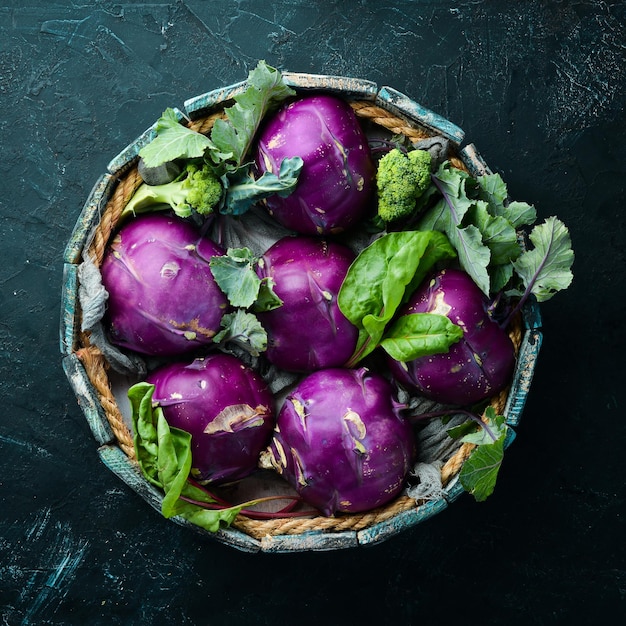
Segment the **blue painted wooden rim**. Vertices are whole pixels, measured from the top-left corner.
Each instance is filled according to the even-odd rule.
[[[60,347],[63,368],[98,445],[98,453],[104,465],[159,512],[163,495],[145,480],[138,467],[118,446],[98,397],[78,357],[74,354],[78,333],[78,267],[92,231],[97,224],[120,176],[136,163],[139,152],[155,135],[155,122],[110,161],[106,172],[97,180],[84,205],[63,255],[64,267],[60,329]],[[292,552],[332,550],[378,544],[440,513],[465,492],[456,477],[447,485],[442,499],[422,504],[360,531],[311,531],[294,535],[273,535],[257,540],[233,527],[212,534],[178,517],[172,521],[244,552]],[[368,100],[434,135],[443,135],[456,146],[460,158],[473,176],[492,173],[473,143],[465,143],[464,131],[453,123],[390,87],[379,87],[373,82],[361,79],[336,76],[283,72],[286,82],[300,93],[322,90],[350,99]],[[543,337],[539,306],[532,300],[522,309],[524,331],[514,375],[504,411],[511,432],[505,445],[510,445],[515,438],[514,428],[519,424],[530,387]],[[173,107],[179,119],[198,119],[223,106],[246,87],[246,81],[213,90],[185,101],[183,110]]]

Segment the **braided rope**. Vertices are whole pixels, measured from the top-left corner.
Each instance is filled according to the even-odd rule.
[[[388,505],[363,513],[344,514],[336,517],[282,518],[270,520],[254,520],[241,515],[236,518],[232,526],[259,540],[265,536],[290,535],[313,531],[341,532],[350,531],[359,531],[389,519],[400,513],[416,507],[416,501],[406,496],[400,496]]]
[[[189,128],[195,131],[206,135],[210,132],[214,124],[217,119],[225,119],[226,117],[225,113],[221,110],[204,117],[190,122]]]
[[[376,105],[368,101],[354,101],[350,103],[356,115],[376,125],[384,128],[395,135],[403,135],[413,142],[430,137],[430,135],[423,129],[414,126],[398,117],[394,116],[385,109]]]
[[[88,254],[98,267],[101,265],[107,245],[119,221],[122,212],[128,202],[142,182],[138,169],[134,167],[120,178],[112,196],[108,202],[98,225],[93,234],[93,239],[88,249]]]
[[[86,373],[98,394],[99,400],[105,412],[108,421],[120,447],[129,458],[135,459],[135,453],[132,433],[127,426],[111,389],[107,372],[108,366],[105,358],[97,347],[88,345],[75,352],[85,369]]]
[[[282,518],[269,520],[256,520],[239,514],[231,526],[254,538],[260,539],[267,536],[300,534],[309,531],[342,532],[362,530],[389,519],[400,513],[417,507],[421,504],[403,494],[387,505],[370,511],[333,517]],[[98,348],[90,345],[88,333],[80,336],[81,346],[76,352],[97,392],[105,413],[120,447],[129,458],[136,461],[132,435],[118,407],[109,382],[106,360]],[[106,247],[119,221],[122,211],[142,181],[136,165],[121,177],[102,215],[87,253],[99,267],[102,262]],[[403,135],[415,142],[431,136],[426,130],[415,126],[368,101],[350,101],[351,105],[357,116],[383,128],[396,135]],[[458,473],[475,446],[471,444],[463,444],[445,463],[441,471],[443,485],[448,484]],[[207,135],[217,119],[226,117],[221,110],[189,123],[189,128]],[[502,412],[509,392],[505,390],[492,399],[491,404],[498,414]],[[522,331],[520,319],[513,324],[511,336],[517,351],[521,341]],[[465,164],[457,157],[453,156],[449,159],[455,168],[466,170]]]

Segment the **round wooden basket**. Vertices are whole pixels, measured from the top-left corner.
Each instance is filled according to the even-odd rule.
[[[104,464],[159,511],[163,495],[144,479],[136,462],[132,435],[119,391],[106,360],[98,348],[90,343],[89,333],[81,332],[78,267],[87,256],[99,266],[106,246],[117,225],[121,212],[141,181],[137,168],[139,150],[155,136],[153,125],[115,157],[93,188],[84,206],[64,254],[64,275],[60,340],[64,369],[98,444],[98,452]],[[214,533],[202,530],[182,519],[174,518],[176,522],[244,551],[285,552],[338,549],[378,543],[427,519],[443,510],[464,491],[458,481],[459,471],[474,447],[463,443],[449,457],[441,460],[441,478],[444,489],[443,496],[435,500],[417,501],[403,494],[387,505],[365,513],[336,516],[258,520],[239,515],[231,526]],[[370,81],[341,77],[284,72],[284,81],[299,93],[322,91],[332,93],[347,100],[363,123],[396,135],[403,135],[415,142],[435,136],[445,137],[450,144],[452,164],[476,176],[491,172],[473,144],[465,143],[463,131],[449,121],[419,105],[403,94],[389,87],[379,87]],[[513,440],[515,427],[519,422],[531,382],[542,337],[540,314],[535,303],[526,305],[510,332],[517,351],[517,365],[510,387],[490,401],[496,412],[505,415],[511,434],[507,443]],[[184,115],[178,110],[181,120],[188,118],[194,130],[209,133],[214,122],[233,101],[232,97],[246,88],[246,81],[192,98],[184,103]]]

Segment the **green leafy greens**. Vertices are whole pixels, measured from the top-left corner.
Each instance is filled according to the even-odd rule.
[[[231,153],[230,159],[237,168],[242,165],[255,135],[264,116],[278,104],[287,98],[295,95],[295,91],[285,84],[280,73],[261,60],[253,71],[249,74],[245,91],[234,96],[235,105],[225,110],[228,122],[220,119],[216,120],[211,135],[212,144],[222,153]]]
[[[191,435],[183,430],[169,427],[161,408],[153,405],[152,400],[155,386],[144,381],[131,387],[127,393],[131,404],[135,451],[138,463],[146,479],[164,492],[161,508],[162,515],[167,518],[179,516],[207,530],[215,532],[224,526],[229,526],[245,505],[231,507],[207,508],[202,505],[217,506],[219,502],[206,491],[191,484],[188,480],[191,469]]]
[[[230,526],[240,512],[253,517],[273,517],[271,513],[263,514],[257,511],[250,511],[245,507],[251,507],[270,500],[285,499],[294,499],[289,496],[269,496],[256,499],[232,506],[216,497],[190,477],[192,473],[191,435],[185,431],[170,427],[165,418],[161,407],[153,403],[154,385],[146,382],[141,382],[132,386],[127,392],[131,404],[135,451],[138,463],[143,475],[150,483],[164,492],[161,508],[162,515],[167,518],[180,517],[210,532],[216,532],[222,528]],[[299,513],[286,513],[286,515],[299,515]]]
[[[512,432],[505,422],[504,416],[496,414],[495,409],[491,406],[487,406],[484,419],[485,424],[481,427],[472,422],[450,429],[447,433],[454,438],[459,438],[460,442],[476,445],[476,447],[463,465],[459,477],[461,484],[466,491],[473,495],[476,501],[483,501],[493,493],[503,459],[507,438]]]
[[[460,340],[464,334],[462,328],[452,322],[444,315],[425,313],[402,315],[389,327],[380,343],[381,347],[394,359],[405,362],[409,361],[420,356],[425,356],[447,351],[450,345]]]
[[[257,356],[267,348],[267,333],[253,313],[263,311],[269,311],[282,305],[282,301],[275,293],[269,278],[260,279],[255,270],[258,259],[249,248],[243,248],[228,248],[226,255],[214,256],[209,261],[211,271],[217,284],[226,295],[230,303],[236,310],[223,316],[221,323],[223,328],[214,338],[215,343],[233,343],[244,349],[253,356]]]
[[[253,269],[256,263],[256,257],[249,248],[228,248],[226,255],[214,256],[210,259],[210,267],[214,278],[220,288],[227,296],[231,305],[235,307],[250,308],[258,297],[261,285],[261,280]]]
[[[445,235],[460,265],[487,296],[501,293],[519,299],[501,325],[505,328],[531,294],[541,303],[569,286],[573,278],[571,268],[574,258],[568,230],[556,217],[550,217],[542,224],[534,225],[537,216],[534,207],[526,203],[509,200],[507,187],[499,174],[487,174],[476,178],[444,161],[431,176],[431,184],[417,202],[417,219],[411,221],[417,232],[437,232]],[[403,298],[402,289],[409,294],[417,282],[408,284],[406,274],[412,271],[400,251],[396,260],[395,242],[387,251],[382,243],[380,250],[365,251],[364,258],[340,300],[344,314],[360,328],[359,347],[351,362],[355,363],[379,343],[393,358],[405,362],[417,357],[444,351],[460,337],[453,327],[431,315],[402,317],[387,325],[395,313],[398,300]],[[504,422],[504,417],[495,415],[493,408],[488,407],[482,428],[476,431],[478,419],[449,432],[451,436],[476,445],[460,473],[460,484],[478,500],[484,500],[492,493],[503,457],[506,438],[513,434]],[[528,237],[531,247],[521,245],[520,229],[533,226]],[[387,274],[394,283],[393,291],[385,286]],[[397,275],[395,263],[404,265]],[[363,293],[356,294],[360,284]]]
[[[175,110],[171,108],[167,108],[155,124],[156,137],[140,150],[139,154],[147,167],[157,167],[168,162],[180,159],[193,159],[203,157],[206,151],[216,149],[210,139],[204,135],[184,126],[181,122]]]
[[[523,252],[513,264],[516,271],[527,290],[535,296],[538,302],[546,301],[558,291],[566,288],[571,284],[573,277],[571,269],[574,257],[568,230],[562,222],[555,217],[549,217],[543,224],[539,224],[531,231],[529,238],[535,248]],[[512,290],[508,295],[526,295],[517,290]]]
[[[347,319],[359,329],[357,347],[347,365],[353,366],[380,345],[392,355],[402,355],[404,361],[438,352],[445,352],[454,341],[458,341],[462,335],[447,318],[434,321],[435,317],[444,318],[433,314],[425,314],[406,316],[387,329],[400,305],[404,303],[434,265],[438,262],[454,258],[456,254],[444,234],[433,231],[401,231],[386,233],[361,251],[349,269],[338,295],[338,306]]]
[[[248,153],[263,118],[287,98],[297,94],[284,81],[279,71],[260,61],[249,74],[243,91],[233,96],[235,104],[225,109],[226,119],[216,119],[209,137],[186,126],[174,109],[168,108],[157,121],[154,128],[156,136],[138,152],[146,166],[153,168],[175,160],[202,159],[206,166],[210,166],[220,180],[224,191],[219,211],[226,214],[241,215],[255,203],[273,194],[288,195],[295,189],[303,163],[300,157],[284,159],[277,174],[269,172],[255,180],[252,174],[250,163],[246,162]]]
[[[255,315],[243,309],[237,309],[232,313],[228,313],[223,316],[221,323],[223,329],[215,335],[214,339],[215,343],[230,343],[238,346],[253,356],[258,356],[267,349],[267,333]]]
[[[255,179],[246,168],[239,168],[236,173],[221,179],[226,189],[225,200],[220,211],[225,214],[240,215],[249,209],[253,204],[262,200],[271,195],[287,196],[292,192],[297,183],[299,175],[304,163],[300,157],[291,157],[282,160],[277,174],[267,171],[262,174],[259,178]]]
[[[465,172],[451,166],[450,162],[446,161],[440,165],[437,171],[431,176],[434,188],[430,194],[426,194],[426,199],[432,198],[437,190],[439,197],[433,206],[427,209],[417,224],[418,230],[435,230],[445,233],[457,252],[460,265],[472,278],[485,294],[494,293],[503,288],[512,276],[511,264],[521,253],[516,229],[534,222],[537,214],[532,206],[517,201],[510,212],[507,203],[507,188],[499,174],[488,174],[475,179]]]

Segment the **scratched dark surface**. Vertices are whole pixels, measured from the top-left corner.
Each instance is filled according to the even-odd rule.
[[[0,370],[0,612],[2,625],[79,624],[444,624],[456,622],[494,624],[600,624],[626,617],[624,337],[624,233],[626,58],[626,3],[602,1],[318,1],[314,0],[250,1],[91,2],[3,0],[0,4],[0,136],[2,171],[0,178],[0,332],[2,355]],[[461,126],[492,168],[502,173],[514,198],[534,203],[541,218],[556,214],[569,225],[577,255],[574,285],[543,308],[545,340],[517,440],[508,451],[495,494],[482,505],[465,496],[437,517],[380,545],[348,551],[277,555],[242,553],[164,520],[101,464],[91,434],[61,368],[58,333],[63,249],[92,185],[114,155],[155,120],[166,106],[179,106],[190,97],[243,79],[260,58],[284,70],[353,76],[392,86]]]

